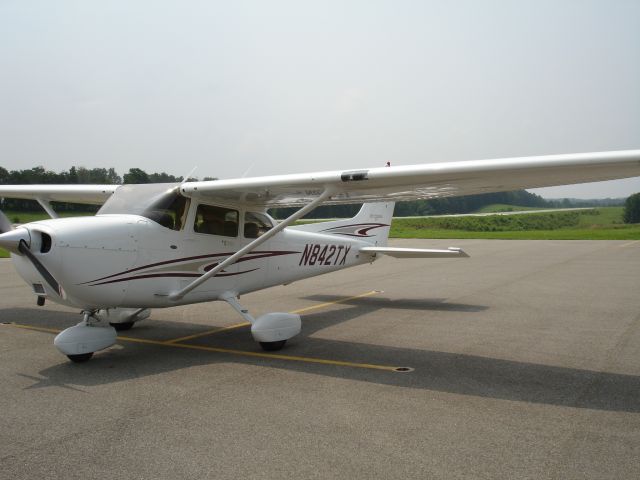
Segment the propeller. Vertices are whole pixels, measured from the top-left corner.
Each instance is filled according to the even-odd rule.
[[[60,285],[54,277],[31,251],[28,246],[25,240],[21,239],[18,245],[18,251],[29,259],[36,269],[54,291],[60,296],[62,296],[61,291]]]
[[[0,234],[8,232],[14,229],[12,224],[3,212],[0,209]]]
[[[50,287],[60,296],[62,296],[62,290],[59,283],[35,255],[31,251],[27,242],[31,237],[30,232],[25,228],[14,229],[11,223],[4,213],[0,209],[0,246],[10,251],[27,257],[34,267],[39,273]]]

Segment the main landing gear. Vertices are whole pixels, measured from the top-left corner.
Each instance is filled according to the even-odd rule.
[[[220,299],[225,301],[231,305],[243,318],[251,324],[251,332],[253,337],[265,351],[277,351],[283,348],[287,340],[300,333],[301,329],[301,316],[293,314],[277,312],[265,314],[255,319],[249,314],[248,310],[242,307],[237,299],[237,295],[231,292],[228,292],[220,296]]]
[[[118,331],[118,332],[130,330],[134,325],[136,323],[149,317],[150,315],[150,309],[140,308],[113,308],[109,309],[102,309],[96,312],[96,317],[101,320],[108,321],[110,325]]]
[[[118,332],[125,331],[129,330],[134,326],[135,322],[131,321],[132,322],[116,323],[108,323]]]

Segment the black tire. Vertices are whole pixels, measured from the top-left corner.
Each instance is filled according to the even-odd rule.
[[[93,351],[88,353],[71,355],[67,355],[70,360],[75,363],[81,363],[86,362],[91,359],[92,355],[93,357]]]
[[[277,351],[282,349],[286,343],[286,340],[280,340],[282,341],[268,342],[259,342],[259,343],[263,350],[268,351]]]
[[[130,330],[133,326],[135,322],[127,322],[123,323],[110,323],[110,324],[117,332],[124,331]]]

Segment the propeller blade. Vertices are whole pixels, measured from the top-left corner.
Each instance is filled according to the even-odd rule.
[[[0,234],[8,232],[13,230],[13,225],[3,212],[0,209]]]
[[[53,290],[60,296],[62,296],[60,285],[50,272],[46,268],[30,250],[25,240],[20,240],[18,247],[19,252],[27,257],[32,263],[36,269],[41,275]]]
[[[19,249],[19,245],[20,241],[24,241],[28,245],[30,241],[30,235],[29,231],[24,228],[17,228],[4,233],[0,234],[0,247],[11,252],[16,254],[20,254]]]

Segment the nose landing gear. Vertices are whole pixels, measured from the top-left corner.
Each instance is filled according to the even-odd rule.
[[[78,324],[63,331],[55,337],[54,344],[60,352],[64,354],[73,362],[78,363],[88,361],[92,356],[94,352],[107,348],[115,344],[117,336],[116,331],[113,327],[101,325],[100,321],[95,315],[96,311],[83,311],[83,320]]]

